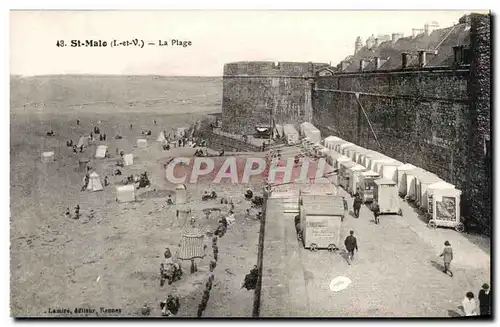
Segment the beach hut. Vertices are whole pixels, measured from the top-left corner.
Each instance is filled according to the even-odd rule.
[[[343,202],[343,198],[339,196],[323,195],[315,195],[301,194],[300,199],[300,208],[299,221],[302,240],[304,247],[314,251],[321,249],[327,249],[330,251],[341,248],[341,241],[340,236],[342,228],[342,223],[345,212]]]
[[[347,142],[345,143],[338,143],[336,144],[336,148],[335,150],[340,153],[345,155],[344,153],[344,149],[354,145],[353,143]]]
[[[50,151],[48,152],[43,152],[41,156],[41,161],[44,163],[52,162],[55,161],[55,155],[54,151]]]
[[[310,139],[313,144],[317,144],[321,143],[321,134],[319,130],[312,124],[308,122],[304,122],[300,125],[301,135],[302,135]]]
[[[148,143],[146,139],[138,139],[136,143],[138,148],[146,148],[148,145]]]
[[[349,179],[348,184],[346,190],[350,195],[353,195],[358,192],[359,186],[360,175],[361,173],[366,171],[366,169],[363,165],[355,164],[355,166],[349,167],[346,172],[347,172],[348,178]]]
[[[374,157],[373,151],[369,150],[366,150],[361,156],[361,160],[360,164],[364,166],[365,168],[370,169],[371,162],[373,159],[373,155]]]
[[[398,196],[397,183],[392,180],[382,178],[374,180],[374,188],[373,199],[378,203],[380,210],[380,214],[386,214],[390,213],[402,215],[402,212],[399,205],[400,201]]]
[[[157,142],[161,142],[163,143],[167,141],[165,135],[164,131],[161,131],[158,136],[156,140]]]
[[[383,163],[392,162],[395,160],[377,152],[372,151],[372,158],[370,167],[370,171],[371,170],[380,174],[382,174],[381,169]]]
[[[333,150],[330,150],[327,155],[326,159],[327,163],[337,169],[339,168],[339,163],[343,161],[351,161],[349,158]]]
[[[405,195],[406,200],[414,202],[415,201],[417,201],[418,184],[419,182],[418,178],[419,176],[423,176],[426,172],[426,171],[419,167],[415,167],[414,169],[408,170],[404,173],[404,178],[406,185],[406,197]]]
[[[403,163],[395,160],[388,160],[390,161],[385,161],[380,164],[378,173],[384,178],[392,180],[394,180],[396,183],[398,179],[397,169],[398,167],[403,165]]]
[[[329,148],[338,152],[338,145],[348,143],[350,143],[344,140],[339,138],[338,140],[329,140],[328,145]]]
[[[407,192],[407,188],[405,174],[407,172],[417,167],[411,164],[407,163],[397,167],[397,179],[399,195],[402,196],[406,196]]]
[[[87,167],[90,161],[88,158],[80,158],[78,162],[78,170],[81,172],[85,172],[87,171]]]
[[[204,233],[201,229],[191,226],[183,231],[181,238],[179,255],[179,259],[184,260],[201,259],[205,256],[204,249]]]
[[[331,150],[326,147],[323,147],[320,151],[320,156],[326,159]]]
[[[283,126],[283,135],[288,145],[294,145],[298,143],[299,143],[299,134],[298,132],[292,124],[287,124]]]
[[[363,163],[363,157],[369,150],[360,146],[356,146],[354,150],[353,148],[353,153],[352,160],[356,163],[364,166]]]
[[[364,202],[372,202],[373,200],[373,194],[375,185],[374,182],[375,180],[380,178],[380,175],[372,171],[363,171],[365,172],[361,172],[359,180],[359,194],[363,201]]]
[[[77,146],[79,149],[81,146],[88,147],[89,145],[89,139],[91,139],[87,136],[82,136],[81,138],[80,136]]]
[[[354,162],[355,155],[355,151],[358,146],[354,144],[350,144],[352,145],[347,146],[342,149],[342,154],[348,157]]]
[[[339,162],[339,183],[347,192],[349,185],[349,175],[347,171],[350,168],[356,166],[356,164],[349,159],[348,161],[343,161]]]
[[[176,187],[176,198],[175,200],[176,204],[183,204],[187,203],[187,189],[186,185],[182,184],[178,184]]]
[[[334,142],[343,141],[341,138],[333,136],[327,136],[323,141],[324,146],[330,149],[333,149]]]
[[[134,157],[133,154],[125,154],[123,157],[123,162],[124,166],[128,166],[133,165],[134,161]]]
[[[284,130],[283,125],[280,124],[276,124],[274,130],[274,138],[277,139],[281,139],[284,135],[283,128]]]
[[[99,191],[103,190],[102,183],[101,185],[100,177],[96,172],[92,172],[89,177],[89,181],[87,186],[87,190],[92,191]]]
[[[99,145],[96,150],[95,154],[95,158],[97,158],[101,159],[106,157],[107,153],[107,146],[103,145]]]
[[[425,171],[417,176],[417,191],[416,204],[426,212],[427,212],[428,202],[428,187],[433,184],[440,182],[445,182],[436,175],[427,171]]]
[[[117,194],[116,195],[116,201],[120,203],[131,202],[135,201],[135,189],[134,185],[130,184],[132,185],[126,185],[117,187],[116,190]]]
[[[368,169],[378,173],[375,169],[376,169],[375,164],[377,160],[383,160],[388,158],[378,152],[372,150],[368,150],[365,155],[364,166]]]
[[[461,223],[460,204],[461,191],[455,188],[454,185],[442,181],[429,185],[427,192],[427,200],[428,202],[427,211],[432,216],[428,224],[430,228],[434,228],[439,226],[456,228],[455,229],[461,233],[464,229],[464,225]]]

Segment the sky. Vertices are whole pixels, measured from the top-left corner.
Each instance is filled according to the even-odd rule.
[[[26,76],[56,74],[102,74],[198,76],[222,76],[224,63],[239,61],[274,61],[321,62],[336,65],[353,52],[356,37],[361,36],[364,42],[370,35],[402,33],[406,36],[412,35],[412,28],[423,28],[424,24],[435,21],[442,27],[453,26],[466,11],[230,11],[201,10],[193,11],[11,11],[10,16],[10,74]],[[146,43],[155,42],[155,46],[133,47],[110,47],[113,40],[119,41],[140,39]],[[106,40],[108,47],[70,47],[71,40],[90,40]],[[170,45],[173,39],[181,41],[190,41],[191,45],[186,47]],[[57,47],[57,40],[63,40],[69,46]],[[158,46],[160,39],[169,46]]]

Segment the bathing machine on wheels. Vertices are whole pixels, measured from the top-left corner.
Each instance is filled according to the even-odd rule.
[[[297,229],[299,229],[300,236],[305,248],[314,251],[321,249],[327,249],[331,252],[339,249],[341,245],[340,235],[341,231],[343,218],[345,214],[342,196],[322,195],[301,195],[299,205],[299,219]]]

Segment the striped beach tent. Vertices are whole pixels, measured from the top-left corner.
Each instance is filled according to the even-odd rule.
[[[181,247],[179,255],[179,259],[184,260],[190,260],[196,258],[202,258],[205,256],[204,249],[204,231],[198,228],[194,227],[190,227],[183,231],[181,242]]]

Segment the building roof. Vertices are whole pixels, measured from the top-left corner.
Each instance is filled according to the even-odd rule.
[[[306,215],[314,215],[335,216],[344,214],[344,208],[343,199],[341,196],[321,195],[302,195],[302,204],[305,211]]]
[[[360,68],[360,61],[363,59],[367,61],[364,71],[371,71],[375,70],[375,66],[374,57],[380,57],[380,70],[389,70],[401,68],[402,64],[401,54],[405,52],[409,53],[407,67],[418,67],[418,51],[423,50],[427,51],[427,60],[426,67],[431,67],[448,66],[452,64],[454,59],[454,54],[453,47],[457,45],[468,45],[470,42],[470,32],[467,24],[462,23],[450,27],[434,30],[428,35],[422,33],[414,37],[410,36],[401,38],[393,43],[392,40],[380,43],[379,47],[371,47],[370,49],[365,46],[355,54],[350,56],[345,59],[349,64],[343,72],[358,72]],[[437,49],[437,54],[432,53]]]

